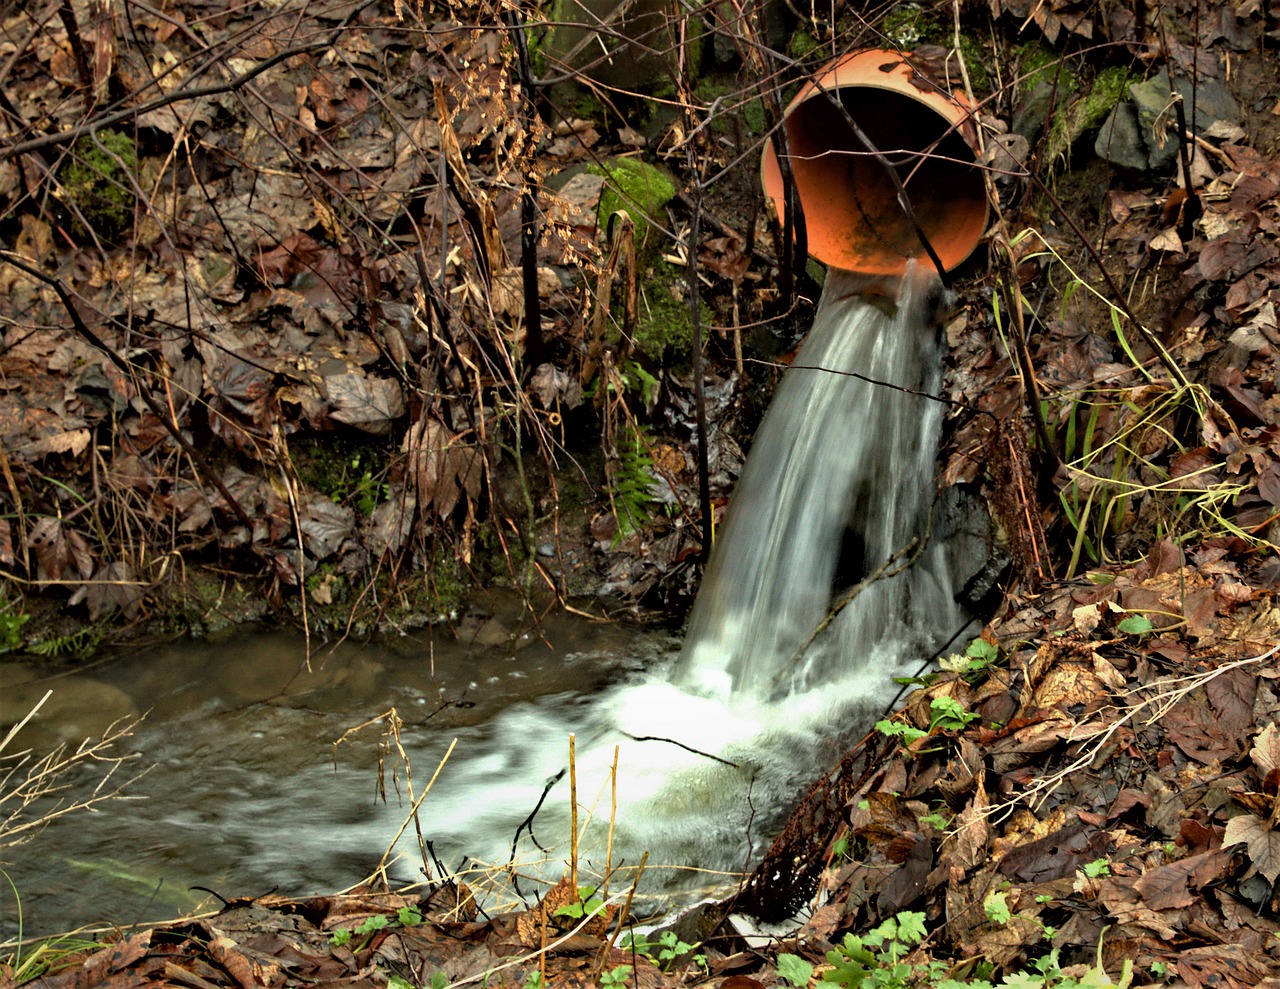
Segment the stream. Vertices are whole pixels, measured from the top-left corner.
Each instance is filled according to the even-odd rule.
[[[513,705],[601,691],[609,684],[673,654],[668,635],[561,614],[547,617],[536,630],[515,598],[494,595],[456,623],[461,638],[423,633],[368,645],[316,646],[307,673],[305,643],[299,635],[259,633],[105,658],[88,672],[37,682],[22,664],[0,664],[0,724],[16,720],[52,687],[47,713],[18,735],[38,751],[103,730],[115,718],[148,711],[140,727],[119,749],[138,753],[130,771],[150,770],[118,799],[54,822],[26,845],[0,851],[20,901],[0,876],[0,942],[17,934],[19,912],[27,933],[161,920],[219,903],[191,886],[205,886],[227,897],[278,892],[286,896],[330,892],[358,883],[379,862],[405,813],[388,774],[386,803],[377,798],[377,725],[334,750],[343,732],[394,707],[402,719],[416,787],[426,783],[449,742],[459,737],[459,757],[488,734],[484,725]],[[390,870],[393,877],[410,881],[422,878],[416,845],[404,839],[406,857]],[[429,802],[420,814],[425,824],[440,823]],[[82,773],[75,790],[86,793],[94,777]]]
[[[356,883],[378,862],[406,818],[387,773],[387,804],[376,802],[376,728],[333,753],[343,731],[396,706],[418,794],[454,744],[418,819],[440,867],[458,872],[490,908],[504,909],[560,878],[575,848],[581,884],[623,885],[643,859],[645,892],[656,910],[728,887],[759,858],[808,784],[864,733],[898,691],[893,677],[910,676],[967,626],[956,593],[981,564],[982,536],[963,532],[935,495],[934,473],[943,407],[927,398],[940,384],[937,277],[912,269],[889,293],[847,273],[830,272],[815,324],[756,437],[682,644],[666,635],[560,614],[534,628],[512,603],[493,597],[462,618],[460,639],[407,637],[377,646],[317,650],[308,674],[298,639],[260,636],[118,658],[84,675],[104,685],[37,723],[75,738],[85,710],[151,709],[146,725],[129,742],[154,769],[129,791],[143,800],[110,802],[97,813],[59,821],[9,858],[27,930],[61,930],[82,923],[151,921],[215,902],[190,886],[205,886],[227,895],[326,893]],[[420,880],[423,864],[411,826],[389,873],[394,879]],[[37,701],[44,684],[5,691],[0,723],[15,720],[12,705]],[[0,939],[15,933],[17,906],[5,897]],[[50,685],[76,697],[70,679]]]

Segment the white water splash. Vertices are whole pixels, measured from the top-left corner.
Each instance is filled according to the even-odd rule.
[[[941,414],[939,403],[856,376],[930,394],[940,380],[938,333],[932,310],[941,288],[931,273],[909,271],[896,298],[860,295],[866,284],[854,275],[831,271],[811,335],[783,382],[753,446],[697,602],[683,652],[643,678],[592,697],[567,693],[510,709],[460,743],[429,801],[425,829],[450,865],[465,854],[493,864],[507,861],[518,824],[540,802],[546,782],[567,766],[567,733],[576,733],[580,805],[595,805],[596,821],[582,852],[602,871],[611,798],[607,787],[616,745],[620,750],[612,863],[635,863],[646,849],[660,877],[663,865],[742,870],[762,851],[796,798],[895,692],[893,679],[961,624],[944,547],[927,537]],[[568,781],[563,779],[549,793],[532,826],[537,845],[524,833],[515,854],[522,863],[550,857],[553,880],[563,869],[568,833]],[[796,657],[849,587],[887,562],[906,554],[914,537],[924,545],[913,565],[897,575],[872,582]]]

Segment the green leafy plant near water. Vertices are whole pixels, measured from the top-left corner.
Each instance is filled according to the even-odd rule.
[[[617,525],[614,540],[616,544],[641,529],[652,516],[654,501],[653,490],[653,461],[649,453],[652,443],[647,427],[640,423],[627,422],[623,437],[618,443],[616,459],[609,464],[606,471],[609,483],[609,495]]]
[[[0,595],[0,654],[14,651],[22,645],[23,638],[21,632],[24,625],[28,622],[30,615],[17,609],[14,603]]]
[[[355,953],[367,946],[376,932],[385,929],[397,927],[409,927],[422,923],[423,917],[419,909],[412,905],[399,908],[394,919],[385,914],[375,914],[368,917],[358,925],[352,928],[339,928],[330,935],[330,944],[339,947],[356,945],[350,949]],[[356,941],[357,936],[363,940]]]
[[[978,718],[978,714],[965,711],[962,705],[952,697],[939,696],[932,699],[930,706],[931,718],[928,730],[921,730],[905,722],[883,719],[875,724],[875,729],[885,736],[902,740],[905,745],[928,737],[936,731],[959,731]]]
[[[649,958],[661,971],[669,973],[680,959],[690,954],[700,947],[701,943],[691,944],[685,942],[673,931],[663,931],[655,941],[642,936],[638,938],[629,933],[623,936],[619,946],[624,950],[632,950]],[[706,957],[704,953],[692,954],[691,961],[700,968],[706,969]]]
[[[580,920],[597,914],[604,910],[605,906],[603,898],[599,896],[596,886],[580,886],[578,890],[578,899],[563,905],[555,910],[553,916],[567,918],[573,920]]]
[[[1132,962],[1125,961],[1119,982],[1113,982],[1103,969],[1100,958],[1079,977],[1065,975],[1061,968],[1058,949],[1054,948],[1021,971],[1005,974],[998,983],[990,981],[990,971],[979,971],[977,978],[955,978],[953,965],[933,959],[911,957],[927,938],[924,913],[904,911],[862,935],[847,934],[839,945],[825,954],[828,967],[819,973],[820,983],[851,989],[920,989],[998,989],[1088,989],[1092,987],[1114,986],[1124,989],[1132,983]],[[816,972],[814,965],[796,954],[780,953],[776,962],[780,979],[797,989],[806,989]],[[1006,925],[1013,917],[1000,893],[992,895],[984,905],[990,922]]]

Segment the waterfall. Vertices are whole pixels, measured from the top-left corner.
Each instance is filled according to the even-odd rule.
[[[928,538],[942,406],[918,393],[935,394],[941,377],[938,331],[933,311],[943,289],[933,272],[911,265],[895,300],[863,293],[867,280],[849,272],[830,271],[811,333],[781,385],[754,442],[694,609],[683,655],[683,682],[699,692],[740,693],[776,700],[837,679],[873,659],[885,666],[955,625],[960,614],[952,599],[945,548]],[[918,560],[899,574],[869,581],[801,655],[810,636],[857,583],[883,566],[890,574],[919,551]]]
[[[907,673],[959,626],[948,548],[930,534],[942,406],[928,397],[940,384],[940,348],[934,308],[942,296],[938,278],[912,267],[893,296],[869,293],[866,280],[831,270],[809,339],[786,374],[747,460],[697,602],[683,651],[666,662],[645,660],[648,672],[596,694],[573,691],[514,707],[462,738],[428,803],[427,829],[447,862],[467,857],[497,865],[509,861],[517,829],[535,805],[541,808],[514,851],[522,871],[559,879],[567,857],[568,797],[564,778],[544,793],[545,782],[565,770],[567,733],[575,732],[580,806],[595,802],[595,819],[616,819],[579,842],[585,868],[602,868],[606,832],[614,864],[652,854],[646,875],[666,891],[706,881],[677,866],[741,871],[764,847],[809,782],[833,763],[851,735],[862,734],[896,689],[892,676]],[[608,797],[615,747],[619,749],[616,809]]]

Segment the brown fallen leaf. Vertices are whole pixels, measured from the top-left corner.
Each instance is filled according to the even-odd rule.
[[[1227,821],[1222,847],[1226,849],[1241,844],[1246,845],[1250,862],[1273,885],[1280,876],[1280,833],[1272,829],[1266,820],[1252,814],[1240,814]]]
[[[1134,884],[1134,888],[1142,897],[1146,905],[1153,910],[1165,910],[1185,907],[1194,902],[1200,889],[1207,884],[1222,878],[1229,858],[1220,849],[1205,852],[1148,870],[1142,874]]]

